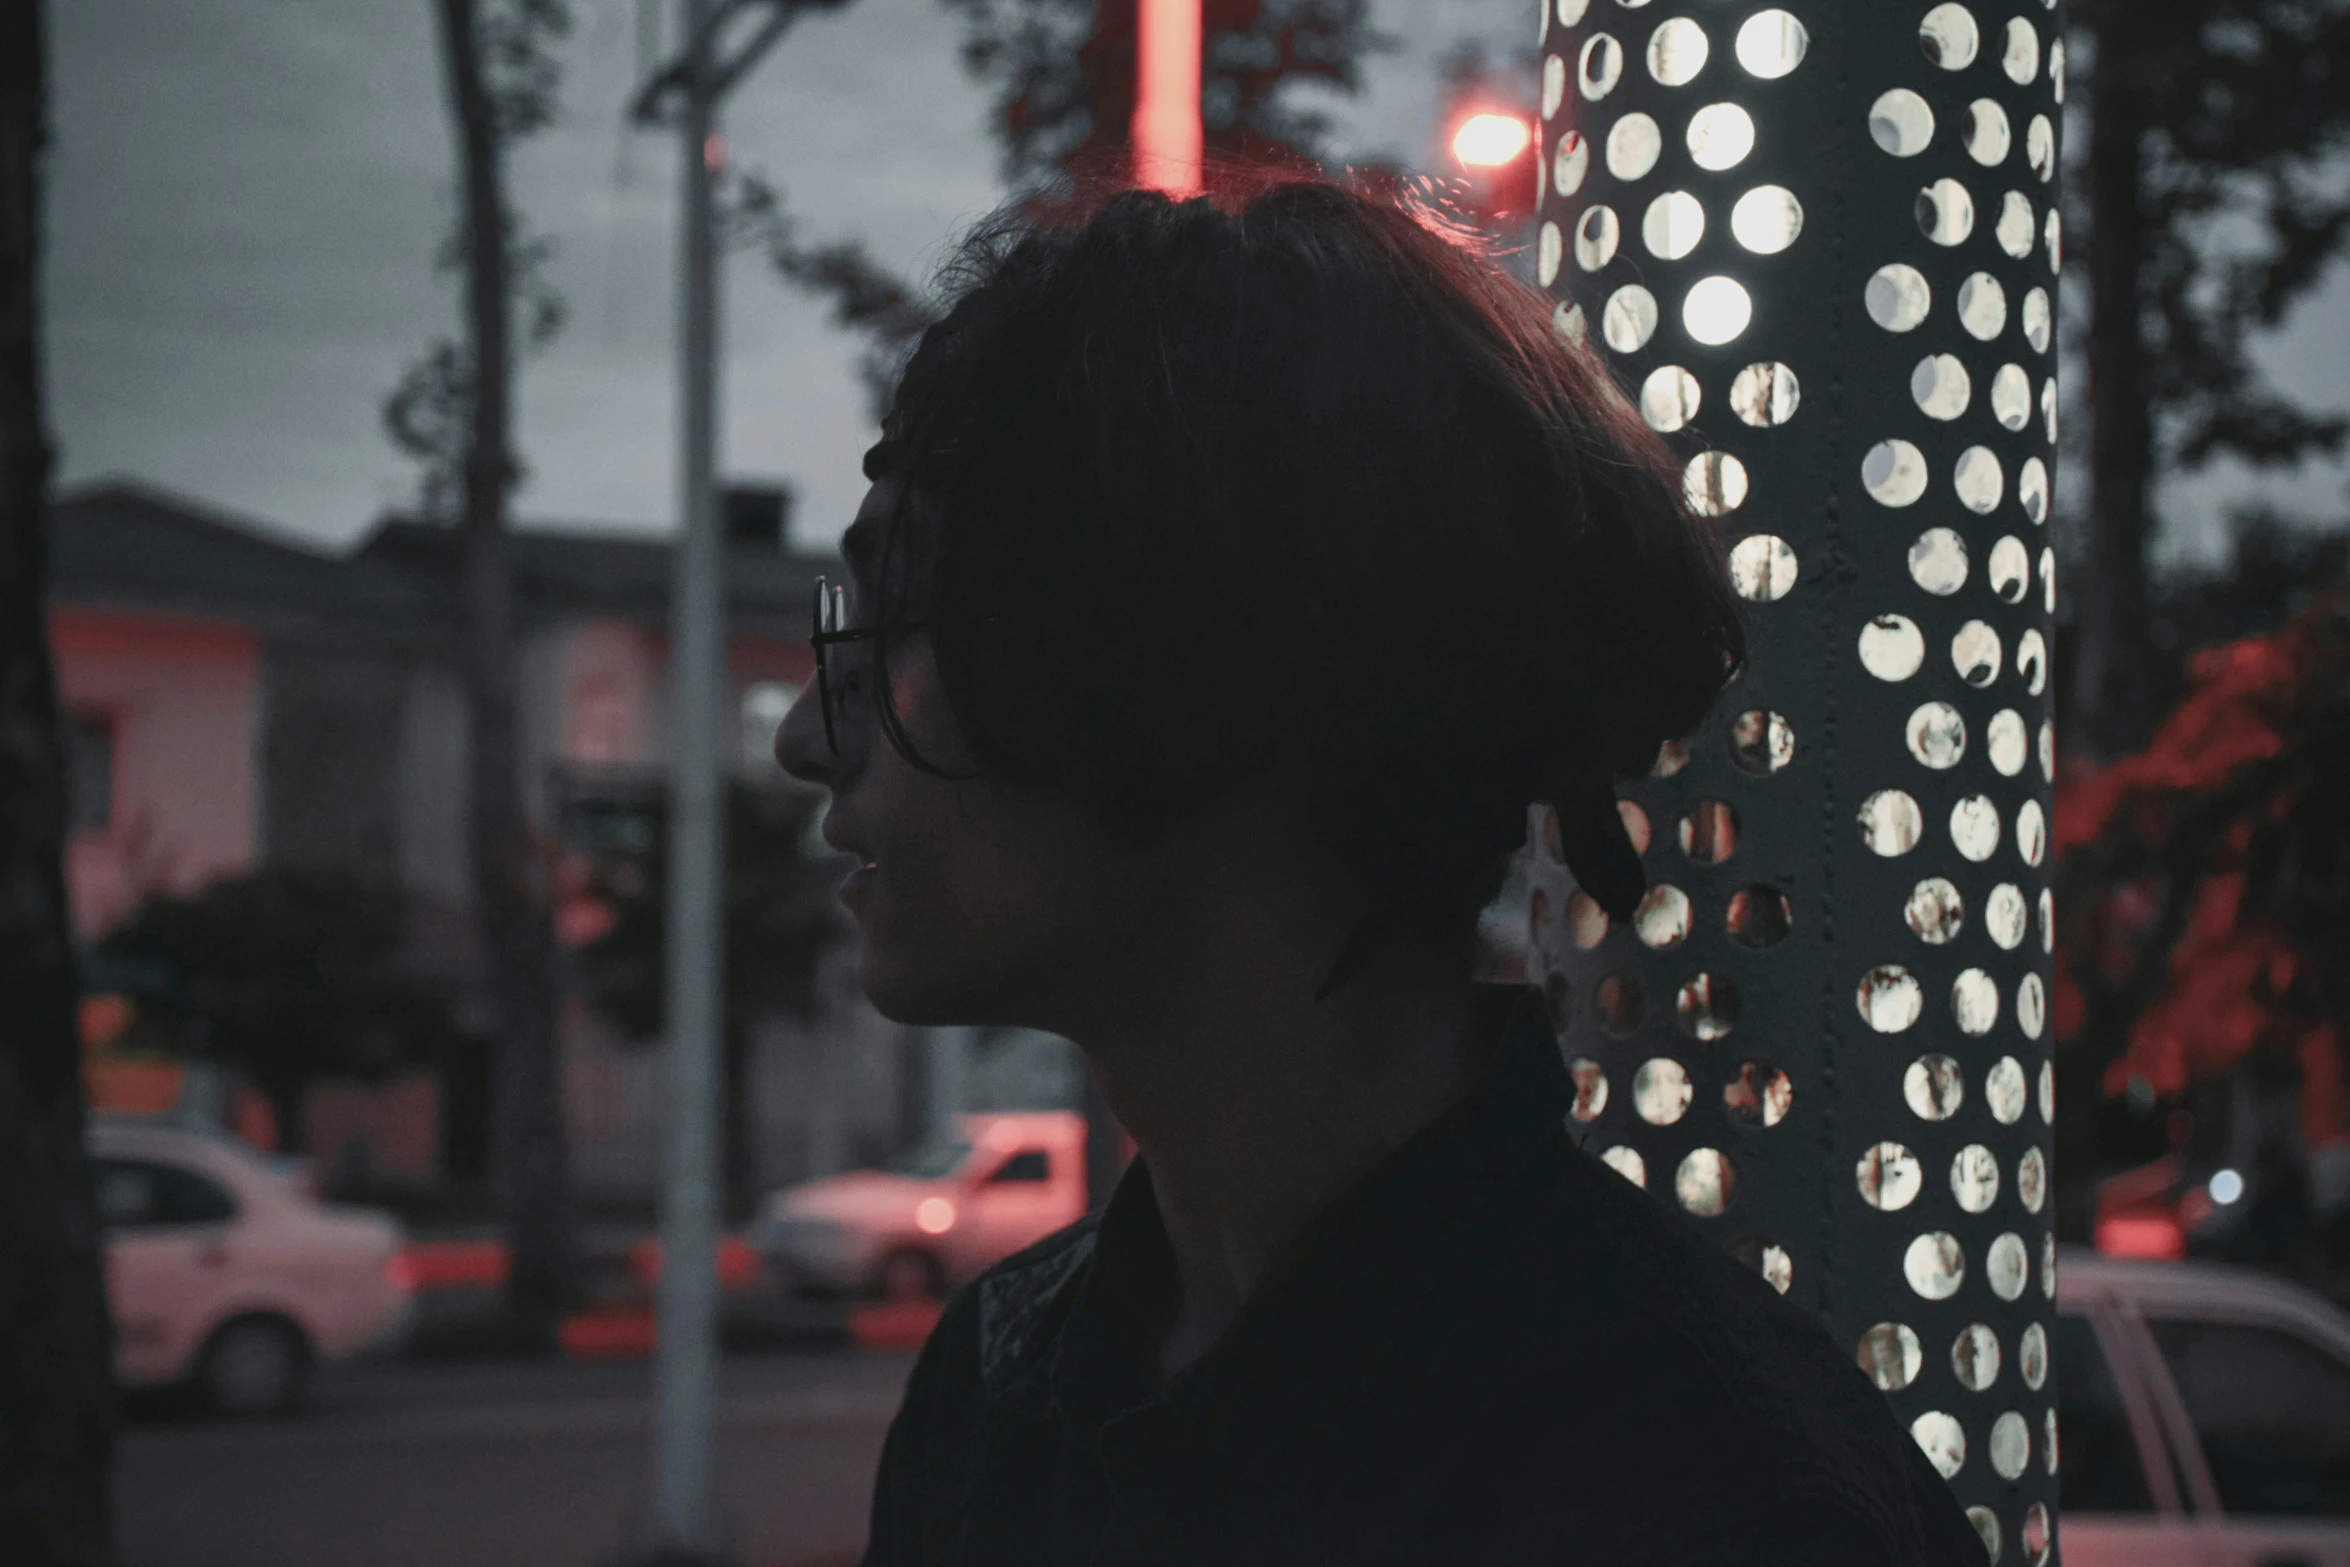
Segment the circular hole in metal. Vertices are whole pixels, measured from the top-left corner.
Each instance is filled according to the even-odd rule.
[[[1653,950],[1668,950],[1678,945],[1687,937],[1690,927],[1690,907],[1688,897],[1678,888],[1665,883],[1650,888],[1640,901],[1634,916],[1635,931],[1642,943]]]
[[[1701,402],[1701,388],[1695,376],[1682,366],[1668,365],[1655,368],[1643,381],[1639,401],[1642,416],[1652,429],[1667,433],[1678,431],[1695,417]]]
[[[1986,729],[1986,754],[1996,771],[2003,776],[2014,777],[2021,773],[2028,759],[2029,741],[2025,720],[2014,709],[2003,709],[1994,715]]]
[[[2026,1149],[2018,1162],[2016,1185],[2018,1199],[2029,1213],[2037,1214],[2042,1211],[2047,1193],[2047,1169],[2045,1157],[2038,1147]]]
[[[2053,548],[2043,547],[2040,558],[2040,566],[2044,597],[2044,609],[2053,616],[2056,609],[2056,564]]]
[[[1980,1504],[1973,1504],[1964,1509],[1967,1520],[1975,1530],[1986,1554],[1987,1563],[1994,1567],[2000,1562],[2003,1552],[2003,1528],[1996,1512],[1990,1507]]]
[[[1572,196],[1578,192],[1589,171],[1591,151],[1587,138],[1578,130],[1568,130],[1558,140],[1553,157],[1551,182],[1555,192],[1562,197]]]
[[[1906,1208],[1923,1188],[1922,1168],[1915,1156],[1904,1144],[1883,1140],[1864,1151],[1856,1167],[1856,1187],[1861,1197],[1873,1208],[1890,1211]]]
[[[1938,1122],[1953,1116],[1962,1108],[1964,1100],[1963,1070],[1955,1059],[1945,1054],[1935,1052],[1923,1055],[1911,1063],[1904,1073],[1904,1098],[1912,1112],[1924,1120]]]
[[[2045,465],[2039,457],[2030,457],[2020,466],[2018,482],[2018,499],[2029,520],[2036,524],[2044,524],[2048,514],[2048,481]]]
[[[1685,1070],[1677,1061],[1655,1056],[1643,1062],[1636,1070],[1632,1086],[1634,1108],[1637,1115],[1650,1125],[1669,1126],[1680,1120],[1692,1102],[1693,1090]]]
[[[2046,1567],[2051,1558],[2054,1535],[2047,1503],[2035,1501],[2026,1509],[2020,1539],[2026,1567]],[[2052,1442],[2048,1450],[2051,1463],[2055,1460]],[[2060,44],[2052,46],[2052,51],[2061,48]]]
[[[1563,302],[1554,307],[1552,318],[1553,335],[1562,345],[1574,349],[1585,347],[1587,336],[1587,321],[1580,305]]]
[[[1723,976],[1702,972],[1686,979],[1679,987],[1676,996],[1676,1017],[1684,1033],[1700,1040],[1710,1042],[1727,1036],[1735,1027],[1740,1014],[1740,999],[1735,985]]]
[[[1908,88],[1894,88],[1880,95],[1870,107],[1868,122],[1872,137],[1881,149],[1896,157],[1908,158],[1922,152],[1931,141],[1934,127],[1933,114],[1925,99]]]
[[[1664,22],[1651,34],[1646,53],[1647,69],[1660,85],[1675,87],[1688,84],[1701,72],[1709,57],[1710,45],[1704,30],[1697,22],[1685,17],[1675,17]]]
[[[1978,340],[1987,342],[1996,338],[2004,328],[2007,316],[2006,291],[1996,278],[1985,272],[1975,272],[1962,281],[1956,297],[1956,309],[1962,328]]]
[[[1913,974],[1899,965],[1880,965],[1864,974],[1856,989],[1856,1003],[1862,1019],[1875,1031],[1898,1034],[1917,1023],[1923,1011],[1923,989]]]
[[[2002,251],[2012,258],[2022,260],[2031,253],[2035,237],[2035,220],[2029,199],[2020,192],[2010,190],[2002,196],[2001,210],[1994,227],[1994,237]]]
[[[1644,177],[1653,169],[1662,152],[1662,136],[1656,121],[1644,112],[1633,112],[1622,117],[1611,127],[1605,143],[1605,159],[1608,171],[1619,180],[1630,181]]]
[[[1547,288],[1555,281],[1561,261],[1562,245],[1561,234],[1557,223],[1545,221],[1540,228],[1537,245],[1537,282]]]
[[[2025,1071],[2014,1056],[2003,1056],[1986,1072],[1985,1089],[1986,1106],[1995,1121],[2003,1125],[2012,1125],[2020,1120],[2025,1110],[2028,1095]]]
[[[2036,177],[2045,183],[2053,178],[2056,166],[2056,136],[2051,122],[2046,115],[2035,115],[2028,124],[2026,136],[2026,150],[2028,162]]]
[[[1610,928],[1609,916],[1588,893],[1578,889],[1569,895],[1566,907],[1566,929],[1569,940],[1577,950],[1590,950],[1598,945]]]
[[[1860,1337],[1856,1352],[1856,1360],[1860,1368],[1884,1392],[1898,1392],[1912,1384],[1922,1369],[1922,1347],[1914,1331],[1904,1324],[1880,1321]]]
[[[1790,765],[1794,757],[1796,743],[1793,729],[1781,714],[1751,708],[1733,719],[1728,729],[1727,740],[1732,759],[1743,771],[1758,775],[1774,774]]]
[[[1550,55],[1544,62],[1541,80],[1540,118],[1547,122],[1555,117],[1564,99],[1566,80],[1565,62],[1560,56]]]
[[[1991,589],[2002,600],[2011,604],[2021,604],[2028,590],[2030,571],[2029,551],[2019,538],[2011,535],[2002,537],[1993,547],[1988,562],[1988,578]]]
[[[1793,1086],[1786,1073],[1765,1062],[1749,1060],[1740,1063],[1737,1073],[1724,1087],[1724,1109],[1731,1118],[1746,1124],[1770,1128],[1783,1121],[1792,1107]]]
[[[1612,35],[1602,32],[1593,35],[1585,41],[1578,58],[1578,78],[1583,97],[1595,102],[1605,97],[1621,79],[1623,60],[1622,47]]]
[[[1946,1232],[1932,1231],[1915,1236],[1904,1251],[1903,1276],[1916,1293],[1929,1300],[1947,1299],[1955,1293],[1963,1282],[1966,1268],[1964,1251],[1957,1239]]]
[[[1920,232],[1937,245],[1949,247],[1962,243],[1972,232],[1975,218],[1974,200],[1963,184],[1954,178],[1944,177],[1923,188],[1917,196],[1914,211]]]
[[[1918,408],[1929,417],[1943,421],[1953,420],[1963,414],[1971,399],[1971,380],[1962,362],[1952,354],[1932,354],[1917,361],[1910,379],[1911,395]]]
[[[1788,366],[1775,362],[1761,362],[1744,367],[1733,380],[1729,392],[1730,408],[1742,422],[1755,427],[1773,427],[1785,424],[1794,416],[1800,401],[1800,389],[1796,375]]]
[[[1570,1112],[1574,1120],[1587,1123],[1597,1119],[1605,1110],[1609,1095],[1608,1078],[1600,1064],[1587,1058],[1578,1058],[1570,1064],[1569,1075],[1575,1089],[1575,1100]]]
[[[2048,268],[2052,274],[2061,270],[2061,217],[2056,209],[2052,208],[2046,213],[2043,224],[2043,240]],[[2048,409],[2051,442],[2055,440],[2054,428],[2055,412],[2052,400]]]
[[[1708,450],[1692,457],[1683,469],[1684,503],[1697,515],[1710,517],[1723,515],[1743,504],[1749,488],[1744,464],[1732,454]]]
[[[1637,1033],[1645,1021],[1645,996],[1636,979],[1628,973],[1615,973],[1602,978],[1595,995],[1596,1015],[1603,1031],[1614,1037],[1629,1038]]]
[[[1901,789],[1875,791],[1865,798],[1857,815],[1862,839],[1873,852],[1886,857],[1896,857],[1912,850],[1923,837],[1923,816],[1914,798]]]
[[[1701,168],[1711,172],[1721,172],[1736,166],[1750,154],[1755,143],[1755,124],[1748,112],[1738,104],[1725,102],[1704,106],[1693,115],[1686,132],[1686,142],[1693,161]]]
[[[2012,134],[2009,119],[2004,109],[1994,99],[1978,98],[1968,105],[1962,131],[1962,142],[1970,158],[1984,167],[1995,166],[2006,159],[2012,147]]]
[[[1980,34],[1973,16],[1962,4],[1945,3],[1936,5],[1926,13],[1920,24],[1919,39],[1921,50],[1929,61],[1945,70],[1957,71],[1973,63],[1980,49]]]
[[[2028,1250],[2019,1236],[2009,1231],[1995,1238],[1985,1253],[1984,1276],[1995,1295],[2002,1300],[2011,1302],[2020,1298],[2027,1283],[2029,1264]]]
[[[2023,681],[2023,690],[2035,696],[2046,690],[2049,683],[2049,649],[2036,626],[2016,638],[2016,679]]]
[[[1987,447],[1975,445],[1962,452],[1954,467],[1952,488],[1962,504],[1977,515],[1987,515],[1996,509],[2003,495],[2004,475],[1998,459]]]
[[[1764,885],[1754,885],[1738,889],[1729,899],[1725,912],[1725,929],[1734,943],[1752,950],[1767,949],[1784,939],[1791,929],[1791,908],[1786,895],[1777,888]]]
[[[2046,1023],[2046,1000],[2044,983],[2038,974],[2028,973],[2018,982],[2016,1008],[2018,1026],[2028,1039],[2038,1040],[2044,1030]]]
[[[1783,185],[1762,185],[1744,192],[1731,209],[1731,232],[1739,244],[1750,252],[1765,255],[1776,254],[1788,248],[1801,233],[1804,210],[1795,195]]]
[[[1620,353],[1632,353],[1644,347],[1656,329],[1659,313],[1654,296],[1643,285],[1631,284],[1617,289],[1611,293],[1603,310],[1601,334],[1608,346]]]
[[[1908,552],[1907,563],[1913,580],[1921,589],[1938,596],[1954,595],[1964,584],[1968,571],[1968,558],[1964,540],[1950,528],[1935,527],[1921,533]]]
[[[1994,887],[1985,902],[1984,919],[1986,931],[1997,946],[2004,950],[2013,950],[2020,945],[2026,932],[2027,918],[2027,902],[2021,890],[2014,883],[2001,883]]]
[[[1636,1186],[1645,1188],[1645,1162],[1636,1150],[1624,1145],[1617,1145],[1609,1148],[1600,1155],[1601,1161],[1621,1176]]]
[[[1783,9],[1771,8],[1752,15],[1739,28],[1733,49],[1742,68],[1749,74],[1765,80],[1784,77],[1798,67],[1808,49],[1808,33],[1798,18]]]
[[[1651,254],[1666,260],[1680,260],[1694,250],[1703,237],[1706,224],[1703,206],[1688,191],[1667,191],[1652,200],[1645,211],[1642,226],[1643,242]]]
[[[2035,352],[2046,353],[2051,343],[2053,319],[2046,289],[2036,286],[2027,291],[2022,307],[2021,320],[2026,340]]]
[[[1967,620],[1954,636],[1951,645],[1951,661],[1958,675],[1971,687],[1987,687],[1998,678],[2002,665],[2002,646],[1997,632],[1982,620]]]
[[[1989,1326],[1978,1322],[1961,1329],[1953,1343],[1951,1355],[1952,1372],[1961,1386],[1976,1392],[1985,1391],[1996,1382],[2001,1367],[2002,1355],[1997,1335]]]
[[[1903,681],[1913,676],[1922,665],[1925,655],[1924,637],[1914,622],[1899,614],[1883,614],[1875,617],[1863,627],[1859,640],[1859,654],[1864,668],[1878,679],[1890,682]]]
[[[1997,1198],[2000,1181],[1998,1161],[1988,1148],[1980,1144],[1968,1144],[1954,1156],[1950,1171],[1950,1183],[1953,1197],[1963,1211],[1972,1214],[1988,1211]]]
[[[1899,508],[1911,505],[1923,495],[1927,486],[1927,467],[1920,449],[1908,441],[1897,438],[1878,442],[1864,456],[1862,471],[1864,485],[1872,497],[1882,505]]]
[[[1797,581],[1799,564],[1795,553],[1783,538],[1772,534],[1756,534],[1743,539],[1730,550],[1729,567],[1734,590],[1743,598],[1757,602],[1771,602],[1785,597]]]
[[[2019,1375],[2029,1390],[2038,1391],[2044,1386],[2048,1369],[2047,1337],[2045,1328],[2041,1323],[2035,1322],[2026,1326],[2018,1338],[2017,1357]]]
[[[1724,1212],[1734,1198],[1737,1185],[1736,1169],[1729,1157],[1717,1149],[1700,1147],[1684,1156],[1675,1174],[1675,1195],[1683,1209],[1695,1217],[1715,1217]]]
[[[1943,877],[1928,877],[1915,884],[1904,908],[1904,921],[1914,934],[1929,945],[1945,945],[1962,933],[1965,920],[1963,899],[1955,886]]]
[[[1574,251],[1578,265],[1586,271],[1598,271],[1612,261],[1620,245],[1620,223],[1614,210],[1605,204],[1596,204],[1585,210],[1575,227]]]
[[[1719,864],[1736,851],[1739,828],[1736,813],[1728,803],[1717,799],[1705,799],[1695,802],[1680,820],[1677,831],[1679,845],[1683,852],[1702,864]]]
[[[1686,741],[1668,740],[1660,744],[1659,750],[1650,770],[1651,776],[1661,778],[1674,776],[1686,766],[1689,758],[1689,750]]]
[[[1744,332],[1752,317],[1752,299],[1745,287],[1732,278],[1717,275],[1702,278],[1690,288],[1684,299],[1682,315],[1684,328],[1694,340],[1713,347],[1728,343]]]
[[[1617,799],[1616,808],[1626,835],[1636,853],[1645,854],[1651,841],[1650,823],[1644,809],[1631,800]]]
[[[1864,303],[1871,320],[1888,331],[1907,333],[1925,320],[1931,309],[1931,289],[1922,273],[1905,263],[1890,263],[1878,268],[1871,276],[1864,290]]]
[[[1997,847],[2001,830],[2000,818],[1996,806],[1984,795],[1971,795],[1962,798],[1953,805],[1950,817],[1950,831],[1953,844],[1964,858],[1977,863],[1987,860]]]
[[[1780,1294],[1787,1294],[1792,1282],[1792,1259],[1784,1248],[1755,1237],[1745,1237],[1731,1244],[1728,1249],[1735,1258],[1758,1273]]]
[[[2038,34],[2028,20],[2016,16],[2006,24],[2001,66],[2009,80],[2020,86],[2030,84],[2038,74],[2040,54]]]
[[[1956,765],[1964,756],[1967,738],[1963,717],[1949,703],[1929,702],[1914,708],[1905,727],[1905,740],[1914,759],[1930,769],[1945,770]]]

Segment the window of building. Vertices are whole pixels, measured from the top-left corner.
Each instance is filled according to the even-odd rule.
[[[68,796],[69,830],[74,833],[103,831],[110,826],[114,812],[114,720],[110,714],[89,710],[77,710],[68,715],[65,740]]]

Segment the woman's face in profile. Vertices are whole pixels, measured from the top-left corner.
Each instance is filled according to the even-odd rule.
[[[858,862],[840,892],[859,929],[859,981],[879,1011],[905,1024],[996,1023],[1068,1028],[1068,994],[1134,948],[1166,899],[1164,855],[1116,845],[1084,811],[1059,796],[1006,786],[986,776],[943,778],[912,765],[880,730],[876,714],[879,679],[870,641],[837,645],[826,655],[835,693],[834,749],[827,736],[815,685],[804,692],[777,732],[776,759],[792,776],[824,786],[831,796],[823,837]],[[888,680],[897,715],[924,760],[953,775],[979,773],[944,695],[926,636],[892,637]],[[891,508],[893,480],[874,484],[842,545],[851,574],[849,627],[870,626],[873,580]]]

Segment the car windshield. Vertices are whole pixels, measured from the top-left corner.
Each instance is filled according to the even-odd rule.
[[[971,1153],[969,1143],[945,1136],[935,1136],[923,1140],[890,1156],[884,1163],[884,1168],[891,1173],[918,1179],[939,1179],[953,1173]]]

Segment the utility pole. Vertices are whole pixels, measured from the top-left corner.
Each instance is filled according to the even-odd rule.
[[[716,113],[720,100],[774,43],[800,9],[794,0],[683,0],[682,51],[643,85],[631,109],[635,124],[673,127],[680,133],[682,187],[679,320],[681,537],[674,559],[670,668],[673,726],[668,837],[666,977],[667,1119],[656,1314],[655,1462],[651,1557],[666,1564],[716,1560],[710,1486],[717,1344],[718,1070],[722,1002],[721,867],[721,744],[726,667],[721,542],[715,497],[717,269],[713,190],[726,161]]]

